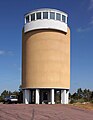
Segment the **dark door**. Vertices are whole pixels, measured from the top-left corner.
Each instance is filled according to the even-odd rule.
[[[48,101],[48,93],[49,92],[45,91],[43,93],[43,100]]]

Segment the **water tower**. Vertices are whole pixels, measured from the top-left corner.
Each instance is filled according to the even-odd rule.
[[[64,104],[68,104],[68,99],[70,84],[70,30],[67,23],[68,15],[65,13],[61,11],[54,9],[50,9],[46,8],[44,9],[38,9],[30,12],[25,15],[25,22],[22,35],[22,80],[23,98],[23,102],[26,104],[32,103],[37,104],[54,104],[59,103]]]

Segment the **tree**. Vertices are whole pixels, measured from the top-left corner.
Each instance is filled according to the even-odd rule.
[[[77,100],[78,98],[78,94],[75,92],[71,97],[72,99]]]
[[[83,95],[83,92],[81,88],[77,89],[78,100],[79,99],[81,99]]]
[[[3,97],[3,98],[10,95],[12,93],[9,91],[5,90],[1,93],[1,97]]]
[[[91,101],[91,97],[92,93],[89,89],[85,89],[83,92],[83,99],[86,101]]]

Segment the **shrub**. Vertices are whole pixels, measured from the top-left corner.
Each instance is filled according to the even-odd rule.
[[[76,103],[76,100],[72,99],[71,98],[70,104]]]

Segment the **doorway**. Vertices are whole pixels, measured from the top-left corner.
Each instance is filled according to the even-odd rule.
[[[56,104],[60,104],[61,102],[61,90],[55,90],[55,102]]]
[[[50,103],[50,90],[40,90],[40,103],[43,104],[48,104],[49,101]]]

